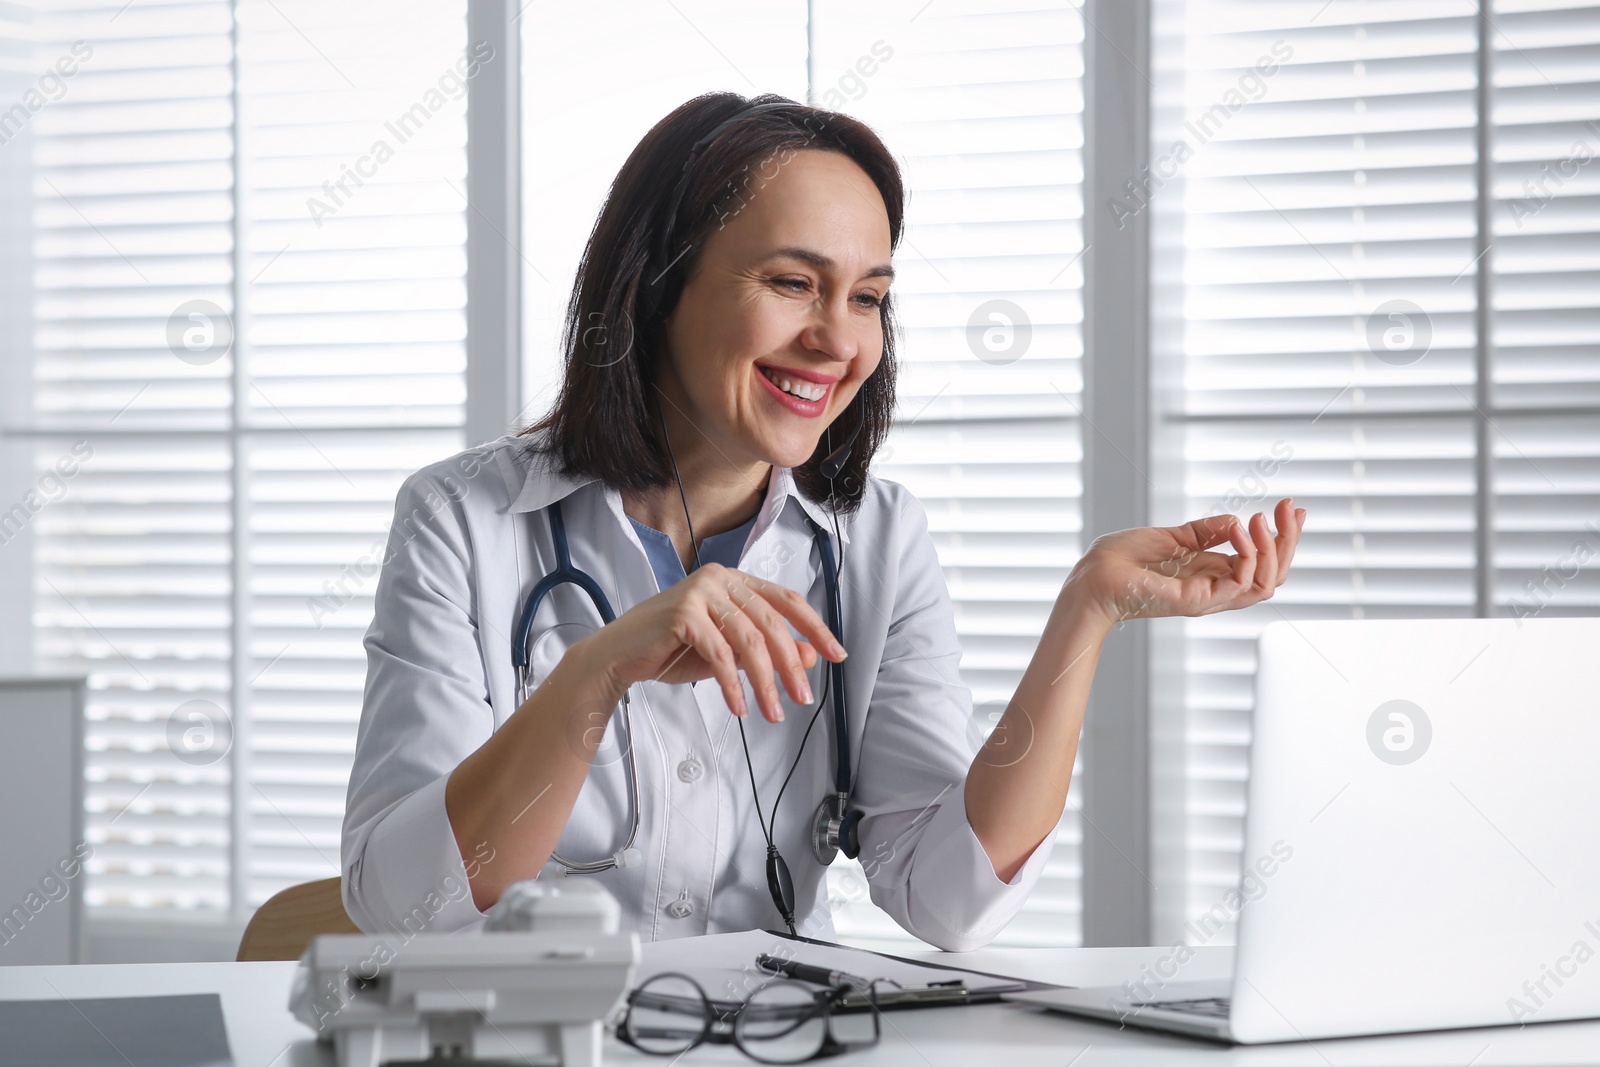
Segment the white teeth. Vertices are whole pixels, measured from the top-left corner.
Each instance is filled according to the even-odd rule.
[[[794,381],[785,377],[778,376],[763,369],[763,373],[781,389],[799,398],[809,401],[817,401],[827,394],[827,386],[817,383],[811,383],[803,381]]]

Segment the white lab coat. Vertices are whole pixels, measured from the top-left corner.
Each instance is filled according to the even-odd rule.
[[[483,921],[467,890],[467,864],[494,863],[490,846],[458,847],[444,809],[447,775],[517,709],[511,631],[531,587],[555,565],[546,505],[561,500],[574,565],[595,577],[619,615],[660,590],[618,493],[595,481],[562,477],[528,451],[526,438],[508,437],[422,469],[401,486],[366,642],[369,666],[342,838],[343,902],[354,921],[368,932],[466,929]],[[1008,884],[999,879],[964,814],[964,774],[977,748],[970,692],[961,681],[952,607],[922,507],[902,486],[873,477],[858,512],[843,515],[844,565],[841,590],[855,803],[864,813],[859,838],[872,899],[908,931],[934,945],[959,952],[987,944],[1015,915],[1042,871],[1054,839],[1048,836]],[[595,875],[621,902],[623,925],[648,940],[782,925],[765,883],[765,850],[737,725],[713,680],[692,685],[635,684],[631,710],[641,796],[640,864]],[[823,939],[834,935],[825,871],[812,856],[808,835],[816,806],[832,787],[832,713],[828,707],[819,718],[777,815],[775,841],[794,875],[798,932]],[[801,495],[787,468],[773,472],[739,569],[807,593],[810,604],[826,619],[824,582],[805,514],[832,531],[828,510]],[[622,846],[629,825],[625,764],[615,715],[558,844],[558,854],[578,862],[609,856]],[[786,719],[775,725],[761,717],[747,686],[749,743],[763,812],[769,812],[811,716],[783,696]],[[534,683],[543,678],[567,646],[601,624],[589,598],[569,583],[551,593],[535,624]],[[821,696],[823,662],[809,674],[813,692]]]

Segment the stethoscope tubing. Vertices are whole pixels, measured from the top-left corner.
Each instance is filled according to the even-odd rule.
[[[568,540],[558,501],[549,506],[549,517],[558,567],[539,581],[529,595],[518,621],[513,649],[513,662],[517,672],[519,708],[527,699],[530,664],[529,639],[537,612],[547,594],[562,584],[575,584],[588,595],[605,625],[615,620],[615,613],[605,592],[590,575],[572,565]],[[627,776],[630,792],[631,823],[627,841],[619,852],[604,860],[583,862],[568,860],[553,852],[549,859],[570,874],[597,874],[622,865],[620,857],[634,852],[641,819],[641,801],[635,756],[629,694],[625,692],[622,699],[622,739],[627,755]]]
[[[843,663],[829,662],[827,667],[831,675],[831,699],[834,722],[835,756],[835,792],[843,797],[851,791],[851,750],[843,696],[845,680]],[[845,643],[839,587],[839,578],[830,540],[822,526],[806,515],[806,521],[811,530],[820,557],[826,595],[829,628],[841,645]]]
[[[513,641],[513,662],[517,673],[518,707],[527,700],[530,668],[530,639],[536,614],[549,592],[564,584],[576,585],[587,594],[605,625],[617,618],[608,597],[592,576],[573,565],[560,502],[554,502],[547,509],[558,566],[534,585],[519,615]],[[634,850],[641,819],[640,791],[634,750],[629,697],[625,692],[622,702],[623,740],[626,747],[631,817],[630,834],[622,850],[607,859],[587,862],[570,861],[552,852],[551,861],[572,874],[596,874],[622,865],[619,858]],[[835,753],[834,786],[844,811],[851,786],[851,747],[843,695],[845,680],[843,663],[829,663]],[[837,565],[826,529],[806,516],[822,565],[828,626],[841,644],[845,642]]]

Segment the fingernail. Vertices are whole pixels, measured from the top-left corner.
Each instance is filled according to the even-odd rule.
[[[800,689],[801,695],[801,702],[808,705],[814,702],[814,696],[808,681],[802,678]]]
[[[780,722],[784,720],[785,714],[781,704],[775,704],[775,715],[773,721]]]
[[[740,717],[746,716],[748,712],[747,703],[741,694],[738,698],[735,710]]]
[[[831,647],[834,654],[841,659],[845,658],[849,655],[844,647],[836,640],[831,642]]]

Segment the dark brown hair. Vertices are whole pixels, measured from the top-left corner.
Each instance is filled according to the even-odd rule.
[[[566,476],[592,476],[618,490],[641,491],[672,485],[672,468],[657,439],[654,388],[659,362],[666,350],[664,320],[672,311],[707,235],[743,207],[751,182],[782,155],[808,148],[840,152],[858,164],[877,186],[887,210],[892,249],[901,237],[905,193],[897,163],[875,133],[865,124],[840,113],[802,105],[771,94],[748,100],[734,93],[711,93],[691,99],[660,120],[636,146],[616,176],[584,250],[566,312],[562,341],[565,369],[558,399],[550,412],[521,433],[540,435],[533,447],[550,456]],[[824,456],[841,444],[860,413],[861,430],[834,484],[835,503],[842,511],[858,507],[871,459],[888,434],[895,402],[895,321],[888,295],[881,303],[883,359],[809,459],[794,471],[799,488],[813,500],[827,500],[831,490],[818,469]],[[667,219],[674,192],[695,144],[721,123],[740,116],[701,151],[692,168],[677,211]],[[670,266],[661,264],[658,249],[670,249]],[[743,114],[760,103],[785,106]]]

